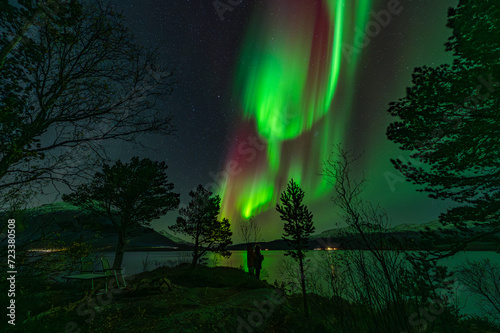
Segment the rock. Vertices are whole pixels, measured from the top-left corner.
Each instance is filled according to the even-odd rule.
[[[167,292],[168,291],[172,291],[173,289],[173,285],[169,279],[165,278],[160,278],[158,282],[160,292],[163,293]]]

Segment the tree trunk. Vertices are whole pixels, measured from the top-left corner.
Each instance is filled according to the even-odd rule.
[[[199,258],[198,253],[198,237],[195,241],[194,251],[193,255],[193,259],[191,264],[191,268],[194,269],[196,265]]]
[[[303,260],[302,256],[299,256],[299,260],[301,275],[301,285],[302,289],[304,306],[304,310],[306,318],[309,318],[309,312],[307,300],[306,296],[305,279],[303,264]]]
[[[197,223],[196,230],[195,242],[193,256],[193,260],[191,264],[191,268],[193,269],[196,267],[199,256],[200,258],[199,253],[200,242],[201,226],[199,220]]]
[[[124,253],[125,243],[125,234],[124,230],[119,232],[118,243],[116,249],[115,259],[113,264],[113,268],[116,269],[120,269],[122,265]]]
[[[31,18],[24,23],[23,27],[19,30],[11,41],[3,46],[0,50],[0,68],[1,70],[4,66],[5,61],[8,55],[25,36],[25,35],[28,30],[33,24],[34,20],[36,19],[39,14],[39,12],[35,12]]]

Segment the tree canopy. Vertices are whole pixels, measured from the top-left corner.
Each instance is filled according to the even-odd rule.
[[[280,214],[281,219],[284,221],[284,233],[282,237],[285,241],[293,249],[289,250],[285,250],[285,254],[290,256],[299,263],[301,276],[301,285],[303,296],[305,316],[309,317],[309,311],[306,294],[304,267],[304,258],[309,246],[309,236],[314,232],[315,228],[313,224],[313,215],[303,202],[304,196],[304,192],[292,178],[287,185],[287,189],[281,193],[280,199],[281,203],[276,205],[276,209]]]
[[[390,104],[389,113],[399,119],[388,126],[387,137],[403,150],[410,152],[411,161],[406,163],[398,159],[392,160],[393,164],[410,182],[420,185],[419,190],[431,193],[429,197],[454,200],[459,205],[449,209],[439,217],[442,223],[452,223],[464,232],[470,230],[468,221],[481,225],[482,233],[469,236],[469,240],[474,240],[500,231],[500,157],[500,120],[499,116],[500,88],[500,4],[493,0],[478,1],[461,0],[456,8],[449,10],[447,26],[452,29],[453,35],[446,44],[447,52],[453,52],[454,60],[451,65],[415,68],[412,78],[412,86],[407,89],[406,96]],[[466,242],[457,246],[454,251],[465,247]]]
[[[180,194],[172,192],[175,185],[169,183],[166,173],[167,165],[163,162],[156,162],[149,159],[141,159],[134,157],[128,164],[118,161],[112,166],[104,164],[102,171],[95,174],[93,180],[88,184],[80,185],[74,193],[62,196],[64,200],[70,203],[84,208],[109,219],[118,234],[118,242],[114,268],[120,268],[127,234],[133,228],[140,225],[149,226],[151,221],[164,215],[169,211],[178,208]]]
[[[284,222],[284,233],[283,238],[289,246],[290,246],[295,250],[286,250],[286,255],[289,255],[296,260],[305,257],[305,253],[308,249],[309,235],[313,233],[315,229],[313,225],[313,215],[309,210],[305,204],[303,204],[304,192],[292,178],[287,186],[287,189],[281,193],[280,199],[281,203],[276,205],[276,210],[280,213],[280,217]]]
[[[221,199],[219,195],[213,196],[211,192],[206,189],[200,184],[196,190],[189,193],[191,200],[187,206],[178,210],[180,215],[177,219],[175,224],[169,227],[173,232],[183,234],[192,238],[194,244],[193,257],[191,267],[194,268],[208,251],[216,253],[226,257],[230,257],[230,252],[225,248],[232,244],[229,219],[225,218],[219,220]]]
[[[211,192],[199,184],[195,191],[188,192],[191,200],[187,206],[179,209],[179,216],[175,224],[169,227],[173,232],[183,234],[192,238],[194,244],[193,255],[193,260],[190,267],[194,268],[202,260],[204,255],[209,251],[227,257],[232,254],[226,248],[233,243],[231,237],[233,233],[230,231],[231,227],[227,218],[219,220],[220,208],[220,196],[217,195],[213,196]]]

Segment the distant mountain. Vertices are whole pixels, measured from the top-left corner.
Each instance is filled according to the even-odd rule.
[[[287,250],[292,249],[285,241],[281,239],[271,241],[267,242],[258,242],[263,250]],[[309,244],[308,250],[312,250],[316,248],[336,248],[340,246],[340,244],[334,240],[328,241],[323,242],[322,238],[316,239],[310,239]],[[247,244],[240,243],[238,244],[232,245],[227,248],[230,250],[247,250]]]
[[[443,226],[438,220],[432,221],[420,224],[402,224],[389,228],[384,231],[373,231],[373,239],[379,241],[381,247],[388,248],[394,248],[396,244],[402,248],[410,250],[425,249],[443,249],[456,242],[467,237],[458,229],[452,225]],[[326,241],[339,243],[340,247],[349,248],[362,248],[362,244],[357,233],[352,233],[348,232],[347,228],[334,228],[311,236],[310,240],[324,242]],[[488,250],[497,248],[498,240],[500,233],[495,236],[486,237],[480,241],[468,245],[468,249],[473,250]],[[480,226],[476,226],[473,222],[467,222],[468,229],[473,232],[483,231]],[[434,235],[431,239],[423,235]]]
[[[171,234],[165,230],[159,230],[158,233],[162,235],[179,244],[183,244],[191,246],[195,244],[186,241],[182,239]]]
[[[443,227],[438,220],[434,220],[426,223],[418,224],[400,224],[394,227],[388,228],[387,232],[392,232],[390,233],[399,232],[419,232],[429,230],[436,231]],[[343,227],[339,228],[334,228],[326,230],[318,234],[311,235],[311,239],[315,239],[323,237],[339,237],[347,233],[347,227]],[[452,226],[447,226],[446,229],[452,229]]]
[[[26,211],[21,221],[18,221],[19,229],[23,231],[18,233],[16,240],[17,245],[22,245],[41,238],[42,234],[67,242],[83,240],[93,245],[94,248],[104,250],[113,250],[116,246],[118,236],[114,230],[110,221],[102,217],[94,216],[89,212],[75,206],[62,202],[52,204],[48,204],[33,208]],[[187,242],[183,241],[179,243],[175,241],[177,238],[168,234],[161,234],[151,228],[140,226],[130,231],[127,241],[127,246],[128,250],[139,250],[149,248],[178,249],[185,249]],[[53,245],[46,242],[38,242],[32,245],[37,248],[42,248]],[[0,236],[1,240],[6,234]],[[5,215],[5,213],[0,213],[0,216]]]
[[[418,224],[401,224],[388,229],[382,232],[378,231],[372,231],[370,237],[373,241],[378,242],[378,247],[386,249],[396,249],[400,248],[408,250],[413,250],[432,249],[436,250],[445,248],[465,236],[452,225],[443,226],[437,219],[426,223]],[[317,248],[364,249],[363,243],[360,237],[357,233],[348,232],[346,227],[333,228],[311,236],[309,240],[309,250]],[[469,245],[467,250],[494,250],[498,248],[498,242],[500,233],[495,236],[491,236],[481,241]],[[289,249],[288,245],[281,238],[273,241],[259,243],[263,249],[276,250],[282,250]],[[246,250],[246,244],[236,244],[229,247],[229,249],[236,250]],[[470,229],[479,231],[481,227],[475,226],[472,222],[468,225]],[[426,238],[423,233],[434,235],[432,239]]]
[[[416,232],[425,231],[437,231],[440,229],[453,229],[453,226],[450,225],[443,228],[443,225],[438,221],[440,220],[434,220],[432,221],[420,224],[400,224],[389,229],[390,231],[395,232],[405,232],[412,231]]]
[[[346,232],[347,228],[343,227],[341,228],[334,228],[326,230],[318,234],[315,234],[311,235],[310,239],[324,238],[331,237],[337,237]]]
[[[401,224],[391,227],[386,230],[387,233],[399,233],[418,232],[418,233],[426,231],[427,232],[442,232],[447,233],[451,231],[457,230],[452,224],[444,226],[438,220],[434,220],[429,222],[418,224]],[[336,237],[347,233],[347,227],[341,228],[333,228],[311,236],[311,239],[315,239],[319,237]],[[472,222],[466,223],[468,227],[473,229],[477,227]]]

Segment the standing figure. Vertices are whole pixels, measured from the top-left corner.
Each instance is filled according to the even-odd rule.
[[[257,244],[255,247],[255,262],[256,276],[258,280],[260,276],[260,272],[262,268],[262,262],[264,258],[262,254],[261,253],[261,246]]]
[[[254,271],[255,255],[253,248],[250,244],[247,248],[247,261],[248,271],[252,276],[254,275]]]

